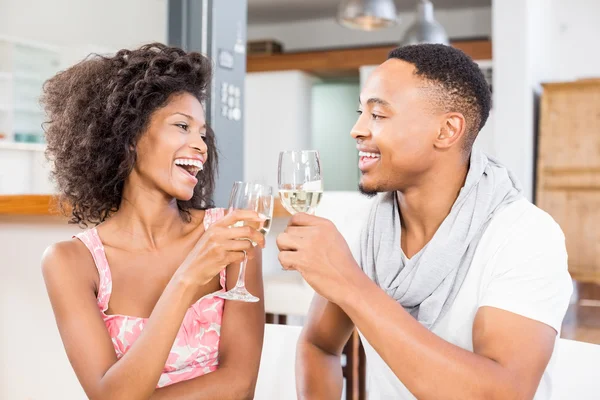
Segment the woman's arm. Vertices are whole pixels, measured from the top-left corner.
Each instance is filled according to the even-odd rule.
[[[258,303],[246,303],[238,301],[226,301],[221,332],[219,351],[220,366],[216,371],[188,381],[173,384],[156,390],[150,400],[199,400],[203,399],[218,400],[230,399],[235,400],[253,399],[260,361],[264,331],[264,312],[261,253],[260,249],[254,248],[255,257],[249,261],[246,271],[246,284],[248,291],[261,299]],[[227,289],[235,286],[238,277],[239,263],[227,267]]]
[[[183,319],[199,287],[209,283],[226,265],[243,260],[243,251],[252,251],[250,241],[238,239],[247,238],[264,246],[264,236],[250,227],[228,228],[241,220],[257,220],[257,213],[236,210],[209,228],[203,235],[169,282],[154,308],[140,335],[122,358],[117,360],[112,342],[98,308],[94,291],[97,276],[91,255],[78,239],[53,245],[45,252],[42,262],[42,270],[57,323],[68,357],[85,392],[90,399],[131,400],[146,400],[153,394]],[[244,327],[238,327],[240,340],[244,340]],[[224,325],[224,330],[232,329]]]

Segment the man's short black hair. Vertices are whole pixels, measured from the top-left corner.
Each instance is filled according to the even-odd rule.
[[[491,91],[482,72],[477,64],[462,51],[453,47],[440,44],[419,44],[405,46],[394,49],[389,54],[388,59],[399,59],[414,65],[416,70],[415,74],[431,84],[436,90],[436,100],[445,112],[458,112],[464,115],[467,123],[466,129],[467,135],[465,142],[466,148],[470,150],[479,132],[487,121],[491,107]]]

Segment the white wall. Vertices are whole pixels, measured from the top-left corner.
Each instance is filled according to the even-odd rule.
[[[600,2],[596,0],[546,0],[532,4],[529,11],[535,15],[537,20],[538,41],[535,45],[541,52],[542,57],[533,60],[534,69],[540,82],[565,81],[591,77],[600,77],[600,54],[598,50],[598,39],[600,35],[600,25],[597,21],[600,17]]]
[[[76,226],[69,226],[63,221],[52,219],[40,220],[40,219],[0,217],[0,318],[2,327],[0,331],[0,399],[13,400],[39,399],[50,400],[77,400],[86,398],[66,357],[47,296],[40,269],[40,259],[45,248],[55,242],[68,239],[79,230]]]
[[[305,149],[310,145],[311,125],[311,101],[312,87],[316,79],[302,71],[284,71],[280,72],[254,73],[247,74],[245,85],[246,94],[245,109],[246,120],[245,125],[244,158],[244,179],[267,184],[277,189],[277,171],[279,151],[286,150]]]
[[[152,41],[166,41],[167,31],[167,0],[14,0],[0,0],[0,34],[61,46],[75,47],[92,45],[110,49],[117,49],[133,46]]]
[[[324,19],[307,21],[252,25],[248,27],[248,40],[275,39],[284,44],[284,51],[297,51],[311,49],[321,49],[343,47],[354,47],[381,44],[388,44],[400,41],[404,31],[412,22],[414,18],[414,13],[400,13],[401,22],[398,26],[375,32],[366,32],[348,29],[339,25],[333,17]],[[491,8],[487,7],[452,10],[436,10],[435,14],[436,18],[444,27],[451,38],[487,37],[491,35]]]
[[[284,72],[252,73],[247,75],[245,83],[246,97],[245,102],[244,179],[271,185],[276,192],[278,187],[277,176],[279,151],[285,150],[306,149],[310,147],[311,127],[311,101],[312,87],[316,79],[302,71],[282,71]],[[285,229],[286,221],[282,219],[275,219],[267,239],[267,246],[263,253],[263,271],[266,276],[280,271],[281,267],[277,259],[278,253],[275,243],[275,237]]]
[[[499,159],[513,171],[522,184],[527,197],[531,199],[532,194],[533,160],[533,99],[534,82],[532,72],[532,62],[534,43],[534,32],[530,28],[534,22],[528,8],[534,0],[498,0],[493,2],[494,32],[493,30],[494,90],[493,97],[495,112],[494,126],[495,138],[494,143]]]

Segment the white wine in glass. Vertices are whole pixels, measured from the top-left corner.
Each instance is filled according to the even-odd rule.
[[[261,221],[238,221],[234,227],[249,226],[266,235],[270,229],[273,210],[273,192],[272,187],[254,183],[235,182],[232,189],[230,200],[229,209],[245,209],[257,212],[265,220]],[[216,296],[227,300],[233,300],[245,302],[258,302],[260,299],[248,292],[245,286],[245,273],[248,259],[245,252],[245,257],[241,264],[237,282],[235,287],[224,293],[217,294]],[[256,243],[252,242],[255,247]]]
[[[306,150],[302,151],[288,151],[280,153],[279,161],[278,176],[279,192],[282,204],[286,210],[292,214],[300,212],[310,214],[314,214],[323,194],[323,183],[321,174],[320,161],[318,152],[313,150]]]
[[[308,191],[300,189],[292,189],[290,190],[281,190],[279,191],[282,204],[287,211],[293,214],[299,212],[311,214],[314,214],[324,191]]]
[[[265,236],[267,235],[270,229],[271,223],[271,217],[261,213],[258,214],[264,221],[253,222],[255,221],[239,221],[232,226],[234,227],[250,226],[255,229]],[[252,242],[254,246],[257,243]],[[272,208],[272,204],[270,207]]]

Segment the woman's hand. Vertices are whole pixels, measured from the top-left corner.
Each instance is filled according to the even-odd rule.
[[[251,226],[257,226],[263,219],[254,211],[237,209],[230,212],[221,220],[211,225],[202,236],[178,269],[175,276],[187,283],[197,286],[205,285],[229,264],[243,261],[245,251],[250,258],[253,252],[249,252],[253,247],[253,242],[264,248],[265,240],[263,235]],[[240,222],[245,226],[233,227]]]

